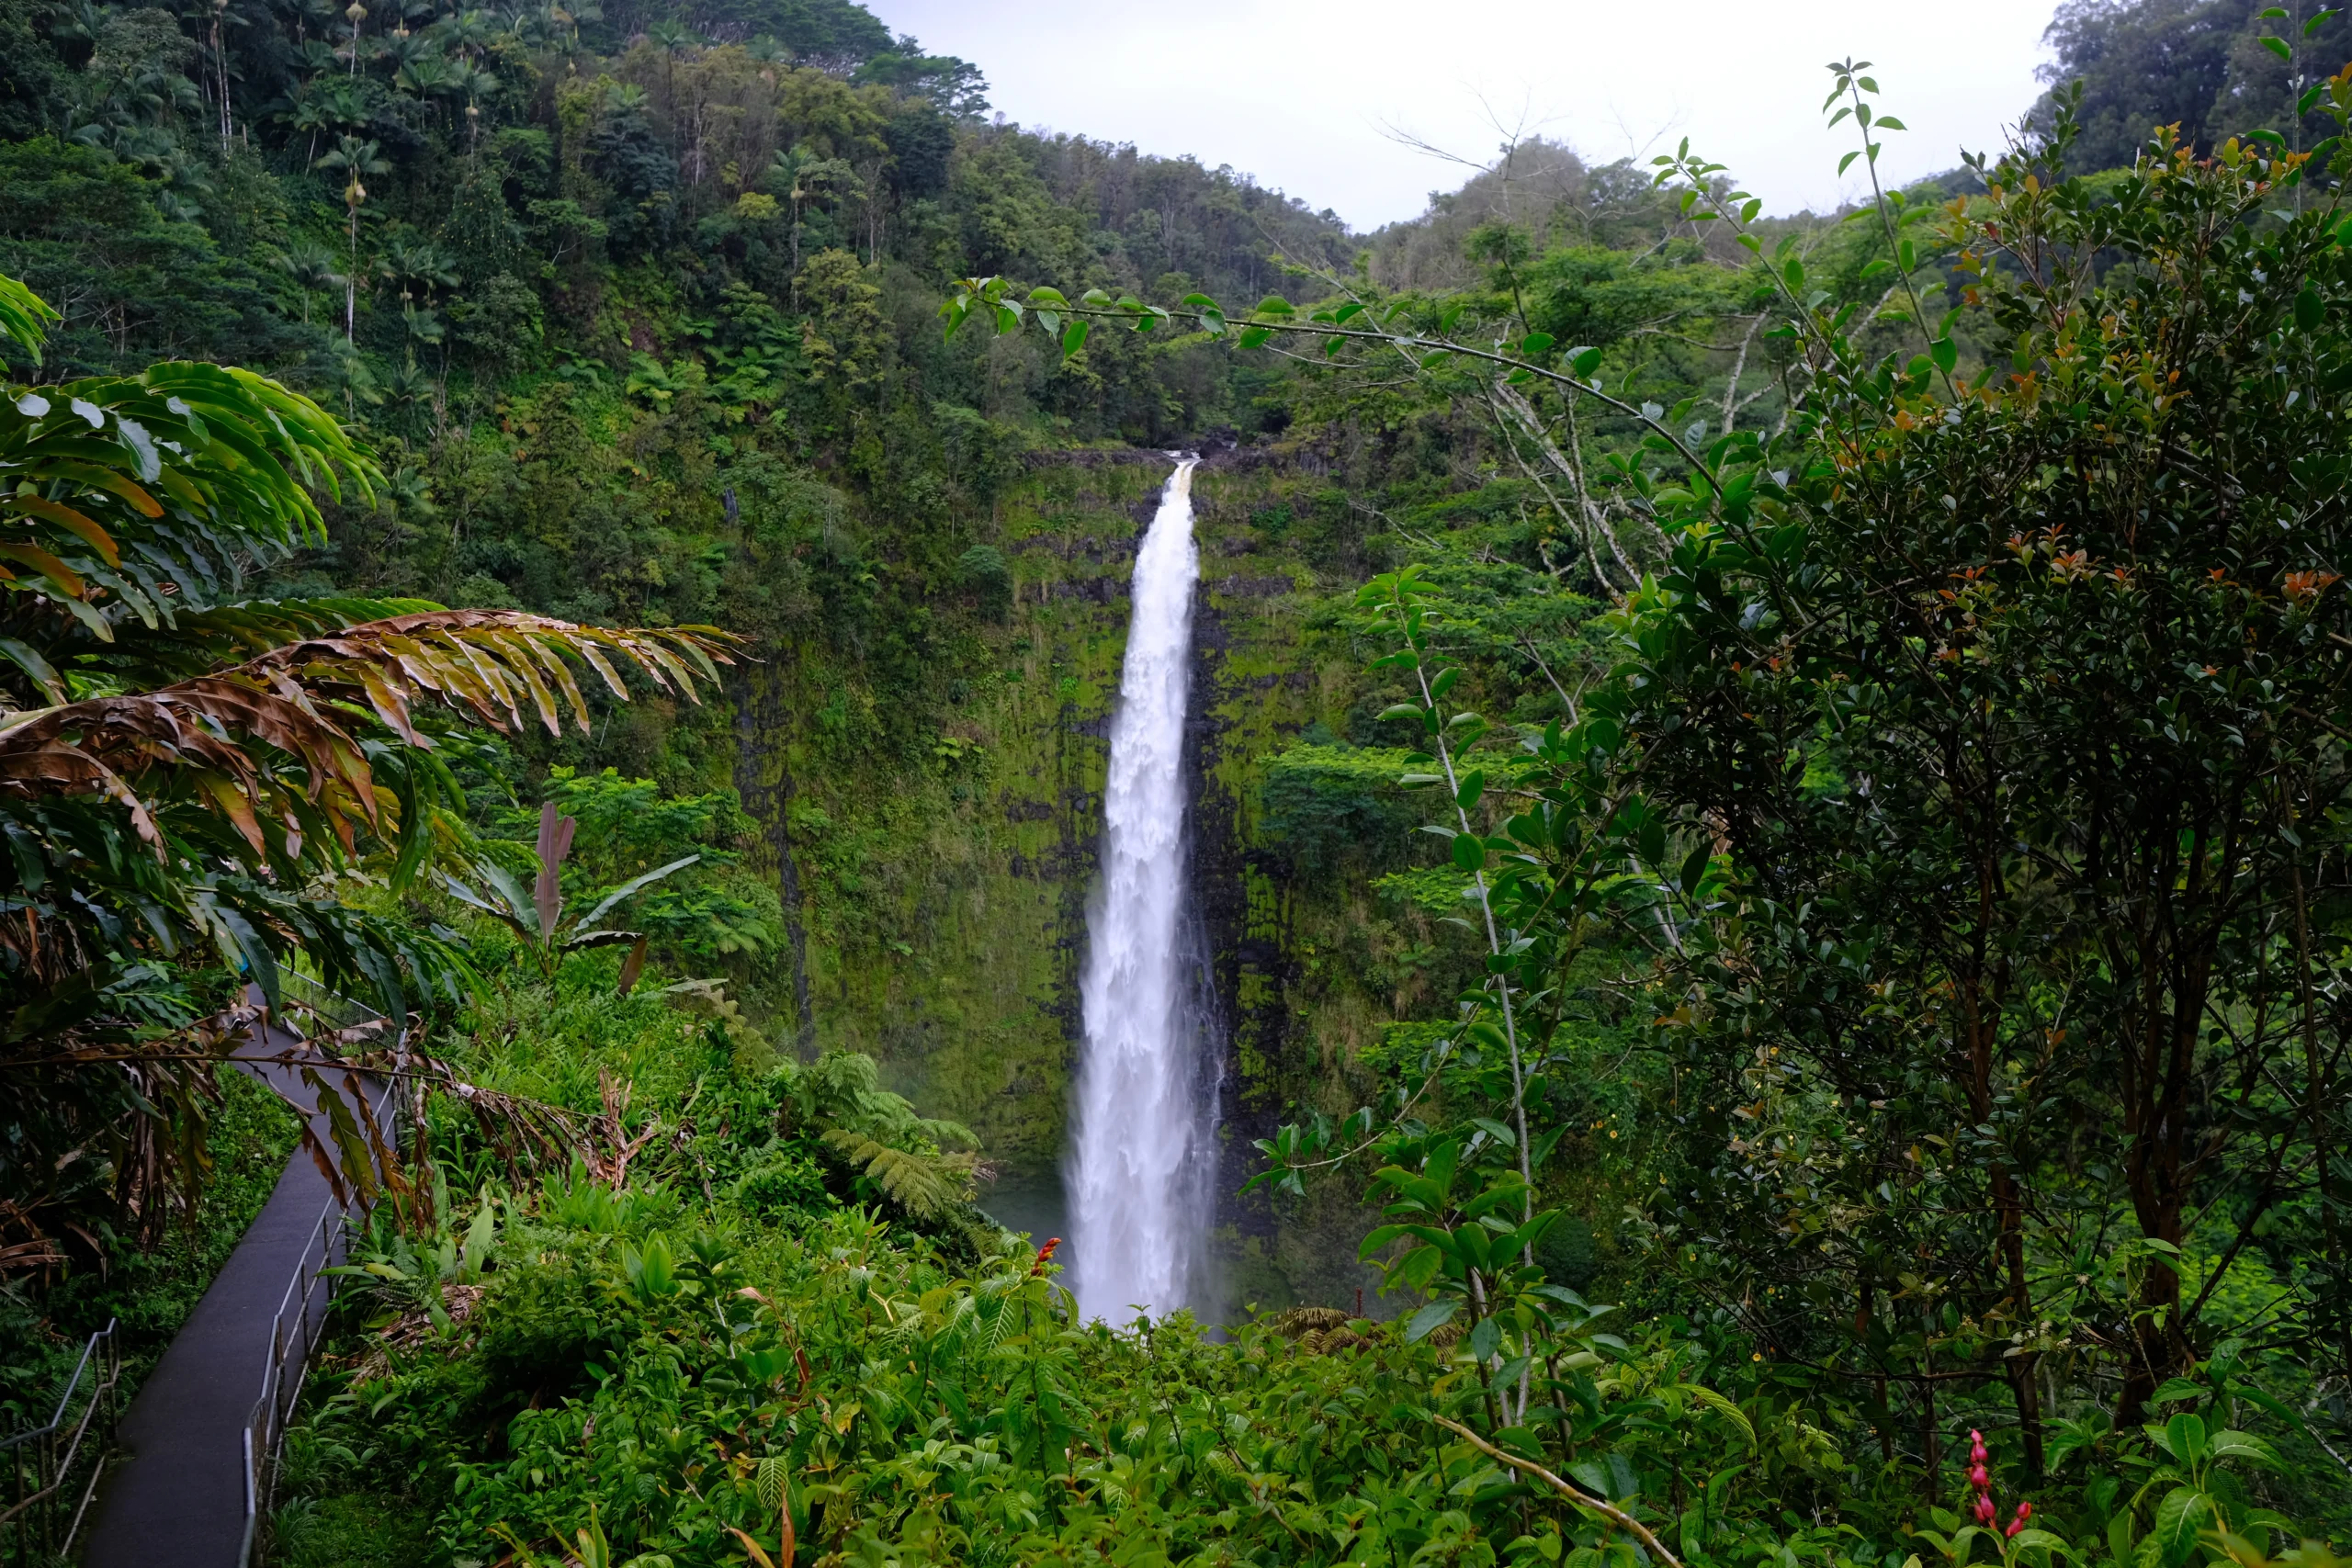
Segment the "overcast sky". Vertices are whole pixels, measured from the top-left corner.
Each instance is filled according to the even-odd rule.
[[[1981,0],[1964,7],[1865,0],[1213,0],[1144,6],[1123,0],[1031,0],[1008,7],[946,0],[868,0],[885,24],[983,68],[996,110],[1029,127],[1076,132],[1244,172],[1365,230],[1420,213],[1431,190],[1456,186],[1466,171],[1401,145],[1383,131],[1392,126],[1466,158],[1489,160],[1500,138],[1494,120],[1567,141],[1592,161],[1668,151],[1684,134],[1779,212],[1827,204],[1860,186],[1835,175],[1851,125],[1826,133],[1818,107],[1829,85],[1824,62],[1849,55],[1874,62],[1885,107],[1910,129],[1889,136],[1882,167],[1898,179],[1953,167],[1961,148],[1988,149],[2031,103],[2052,0]]]

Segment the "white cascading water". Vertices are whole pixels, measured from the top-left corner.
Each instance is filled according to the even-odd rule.
[[[1083,1316],[1123,1323],[1138,1305],[1160,1316],[1196,1303],[1214,1182],[1215,1074],[1204,1038],[1205,1010],[1198,1003],[1202,969],[1185,905],[1186,847],[1182,745],[1188,699],[1193,604],[1198,566],[1190,491],[1194,457],[1181,457],[1137,553],[1131,589],[1132,617],[1110,744],[1101,879],[1090,914],[1088,948],[1081,981],[1083,1038],[1073,1105],[1075,1129],[1065,1178],[1070,1207],[1072,1284]]]

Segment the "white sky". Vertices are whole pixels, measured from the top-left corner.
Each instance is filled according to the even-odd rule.
[[[1567,142],[1593,162],[1669,151],[1683,134],[1778,212],[1826,205],[1861,186],[1835,174],[1852,123],[1825,133],[1818,107],[1830,85],[1823,63],[1848,55],[1874,62],[1884,108],[1910,128],[1889,135],[1881,168],[1898,180],[1955,166],[1960,148],[1992,150],[2040,89],[2033,74],[2054,0],[1981,0],[1965,6],[1868,0],[1214,0],[1143,6],[1129,0],[1032,0],[1014,7],[963,0],[867,0],[885,25],[983,68],[994,108],[1018,122],[1233,166],[1364,230],[1420,213],[1430,191],[1457,186],[1466,172],[1385,137],[1386,124],[1484,163],[1500,141],[1494,118]]]

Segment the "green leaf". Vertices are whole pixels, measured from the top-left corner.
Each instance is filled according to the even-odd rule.
[[[2291,62],[2292,56],[2292,49],[2286,40],[2278,37],[2265,35],[2258,39],[2261,45],[2271,51],[2282,60]]]
[[[1890,116],[1881,116],[1874,122],[1875,129],[1882,130],[1905,130],[1908,128],[1896,118]]]
[[[1245,329],[1237,339],[1238,346],[1247,349],[1261,346],[1273,336],[1271,330],[1263,326],[1252,326]]]
[[[1062,334],[1061,344],[1062,353],[1065,360],[1083,348],[1091,323],[1082,318],[1071,321]]]
[[[55,703],[62,704],[70,700],[70,694],[55,670],[38,651],[20,640],[13,637],[0,637],[0,654],[15,664],[42,688]]]
[[[2194,1547],[2201,1529],[2214,1515],[2213,1503],[2201,1492],[2188,1486],[2177,1486],[2168,1492],[2158,1506],[2153,1537],[2166,1559],[2177,1560]]]
[[[2282,1469],[2280,1457],[2271,1444],[2258,1436],[2236,1429],[2226,1429],[2214,1435],[2210,1450],[2213,1459],[2236,1458],[2265,1468]]]
[[[1450,1322],[1456,1314],[1462,1303],[1459,1297],[1451,1297],[1430,1302],[1417,1311],[1408,1322],[1405,1337],[1408,1343],[1417,1343],[1436,1329]]]
[[[2208,1430],[2202,1419],[2194,1414],[2185,1413],[2172,1416],[2165,1425],[2160,1435],[2152,1432],[2167,1453],[2183,1464],[2195,1465],[2201,1463],[2208,1456]]]
[[[1463,833],[1455,836],[1452,842],[1451,851],[1453,863],[1462,872],[1474,874],[1483,870],[1486,861],[1484,842],[1476,834]]]
[[[1957,344],[1949,336],[1936,339],[1929,346],[1930,356],[1937,367],[1947,375],[1952,374],[1957,363]]]
[[[1483,770],[1473,770],[1462,775],[1456,795],[1456,805],[1465,812],[1475,807],[1483,795],[1486,781]]]
[[[2326,314],[2325,306],[2321,297],[2310,283],[2306,282],[2296,299],[2293,309],[2294,318],[2298,327],[2306,333],[2315,331],[2324,323]]]
[[[1521,355],[1529,358],[1539,357],[1545,354],[1554,346],[1555,340],[1551,334],[1540,332],[1528,333],[1520,345]]]
[[[1589,378],[1603,358],[1603,350],[1596,346],[1583,346],[1571,351],[1566,363],[1570,371],[1578,378]],[[2352,220],[2347,220],[2343,233],[2339,234],[2339,242],[2352,247],[2352,238],[2345,237],[2352,234]]]
[[[1852,163],[1861,155],[1860,150],[1847,152],[1841,158],[1838,166],[1838,172],[1840,176],[1848,170]]]
[[[1269,295],[1260,302],[1256,309],[1256,313],[1286,317],[1295,314],[1295,308],[1280,295]]]
[[[2340,14],[2340,9],[2329,8],[2319,11],[2303,25],[2303,35],[2307,38],[2312,37],[2324,23]]]

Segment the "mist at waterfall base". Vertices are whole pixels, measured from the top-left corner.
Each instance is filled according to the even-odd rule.
[[[1090,910],[1080,994],[1083,1030],[1071,1105],[1072,1132],[1062,1177],[1069,1235],[1069,1280],[1085,1316],[1124,1323],[1140,1307],[1155,1316],[1206,1303],[1206,1240],[1215,1206],[1217,1055],[1209,1035],[1214,1010],[1204,1004],[1205,953],[1197,919],[1187,907],[1187,815],[1183,750],[1198,553],[1193,536],[1191,483],[1195,458],[1181,457],[1137,552],[1130,592],[1132,610],[1118,702],[1111,728],[1099,878]]]

